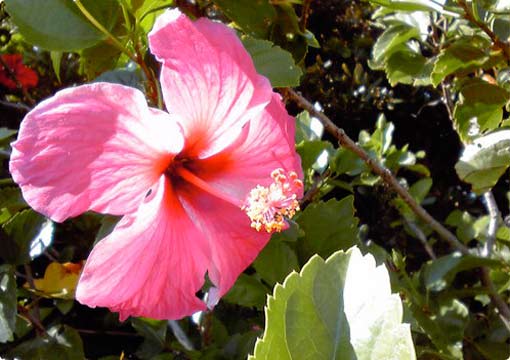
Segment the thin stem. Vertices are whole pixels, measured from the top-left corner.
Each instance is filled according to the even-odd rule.
[[[404,220],[406,224],[409,228],[421,242],[425,250],[431,259],[434,260],[437,258],[432,248],[428,242],[426,237],[422,230],[413,222],[404,217]]]
[[[195,349],[192,342],[187,335],[183,330],[180,325],[178,321],[174,320],[168,320],[168,325],[177,340],[186,350],[191,351],[195,350]]]
[[[45,329],[40,320],[40,315],[37,296],[32,293],[33,315],[28,311],[26,313],[27,316],[37,329],[39,333],[46,333]],[[35,284],[33,278],[32,271],[30,265],[26,264],[24,265],[25,275],[28,283],[31,289],[34,291],[36,290]]]
[[[34,105],[35,104],[35,100],[31,97],[27,90],[22,84],[17,77],[15,73],[8,65],[0,55],[0,64],[6,72],[9,77],[13,80],[16,85],[17,89],[21,91],[24,97],[30,104],[30,105]]]
[[[152,13],[157,12],[157,11],[166,9],[173,6],[172,4],[166,4],[168,5],[164,5],[150,9],[147,11],[140,17],[139,22],[141,23],[145,18],[147,16]]]
[[[84,16],[101,32],[108,37],[113,44],[117,48],[135,62],[138,63],[136,56],[132,53],[112,34],[101,24],[97,21],[94,17],[84,6],[81,2],[81,0],[74,0],[74,2]]]
[[[304,0],[302,6],[300,21],[299,23],[300,29],[303,33],[306,29],[308,20],[310,13],[310,7],[312,0]]]
[[[107,331],[109,330],[103,331],[99,331],[87,329],[83,329],[75,328],[75,330],[81,333],[86,334],[102,336],[103,335],[119,336],[132,337],[140,337],[142,336],[138,334],[119,331]]]
[[[500,217],[500,213],[497,204],[493,195],[491,191],[487,191],[487,192],[483,194],[484,203],[490,218],[487,234],[487,239],[482,250],[481,255],[488,258],[491,254],[495,243],[498,224]]]
[[[29,112],[31,109],[30,107],[22,103],[12,103],[7,101],[1,100],[0,101],[0,105],[12,108],[16,110],[25,112]]]
[[[496,47],[502,50],[505,57],[510,61],[510,43],[503,41],[489,28],[487,24],[477,19],[471,8],[465,0],[457,0],[457,2],[464,11],[464,18],[474,24],[487,34],[490,38]]]
[[[468,248],[463,245],[456,237],[456,236],[447,229],[430,215],[424,208],[420,206],[403,186],[399,182],[389,169],[386,168],[375,159],[371,158],[369,154],[352,140],[345,132],[344,130],[336,126],[324,113],[317,111],[311,103],[293,90],[288,88],[288,95],[302,108],[306,110],[312,115],[320,120],[326,130],[336,138],[340,145],[351,151],[365,162],[374,173],[378,175],[407,203],[414,213],[428,225],[442,238],[447,241],[450,245],[464,254],[469,254]]]
[[[75,3],[84,16],[101,32],[110,39],[115,47],[125,54],[133,61],[138,64],[144,73],[149,84],[148,91],[148,96],[155,104],[159,103],[158,98],[158,92],[154,73],[149,70],[144,60],[140,50],[138,42],[134,38],[133,41],[135,53],[131,52],[112,34],[101,24],[93,16],[83,5],[80,0],[74,0]]]
[[[489,296],[492,302],[498,310],[507,328],[510,333],[510,327],[509,323],[510,317],[510,309],[507,304],[499,295],[490,277],[490,273],[488,267],[481,267],[481,279],[482,285],[488,289]]]

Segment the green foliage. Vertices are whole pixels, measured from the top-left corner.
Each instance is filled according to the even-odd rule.
[[[5,263],[0,268],[0,358],[118,359],[123,352],[125,358],[156,359],[245,359],[252,352],[256,359],[305,358],[414,359],[413,342],[418,359],[507,359],[510,336],[480,276],[483,265],[502,301],[508,303],[510,292],[510,230],[507,217],[508,169],[510,165],[510,103],[510,71],[503,45],[510,33],[509,8],[501,1],[474,1],[464,8],[461,1],[443,3],[430,0],[371,0],[372,3],[286,0],[199,0],[195,1],[143,0],[80,1],[96,20],[112,34],[116,42],[97,29],[71,0],[0,0],[0,51],[23,55],[23,63],[38,73],[39,87],[25,91],[0,87],[0,158],[4,159],[0,177],[0,255]],[[294,87],[347,132],[373,161],[388,168],[416,201],[452,232],[469,248],[469,255],[460,255],[383,182],[357,154],[339,144],[318,120],[290,100],[285,89],[279,89],[290,113],[296,116],[296,148],[302,160],[306,195],[288,229],[275,235],[214,309],[176,321],[131,318],[123,323],[105,309],[88,309],[73,300],[55,298],[60,282],[58,276],[42,276],[52,268],[81,267],[94,244],[112,231],[120,217],[88,213],[60,224],[51,223],[28,207],[8,172],[8,158],[22,117],[30,108],[63,88],[101,80],[144,90],[152,107],[158,107],[159,66],[149,50],[147,37],[159,13],[176,6],[192,17],[208,16],[216,21],[230,22],[252,57],[258,72],[268,77],[274,87]],[[42,257],[32,258],[29,253],[42,228],[50,223],[55,229]],[[493,189],[500,210],[496,223],[492,223],[485,204],[476,196]],[[390,269],[376,268],[372,261],[360,260],[356,249],[341,253],[356,244]],[[477,255],[493,236],[496,241],[488,258]],[[355,336],[360,328],[374,336],[367,338]],[[354,317],[349,310],[349,303],[361,306]],[[263,307],[270,293],[266,308],[267,322],[264,328]],[[63,275],[75,283],[78,272]],[[206,297],[209,282],[196,295]]]
[[[422,268],[423,281],[427,290],[436,292],[444,290],[453,280],[457,273],[470,269],[477,268],[483,266],[497,267],[502,265],[499,261],[470,255],[462,255],[458,253],[454,253],[437,259],[428,263]]]
[[[104,39],[105,35],[98,31],[85,17],[71,0],[48,0],[43,2],[36,0],[6,0],[7,10],[27,41],[48,50],[61,51],[69,51],[78,50],[89,47]],[[117,2],[113,0],[96,1],[90,0],[83,0],[83,5],[102,25],[111,30],[116,20],[119,8]]]
[[[262,251],[254,262],[253,266],[259,276],[269,285],[273,286],[278,282],[282,282],[289,273],[295,270],[299,270],[299,265],[297,256],[294,250],[286,243],[273,236],[270,242]]]
[[[253,307],[262,308],[264,304],[266,295],[268,289],[261,283],[257,277],[244,274],[241,274],[232,288],[225,296],[222,300],[235,304],[248,307]]]
[[[474,144],[467,146],[462,156],[455,166],[456,171],[462,180],[471,184],[474,192],[482,193],[492,188],[510,165],[510,143],[509,130],[503,130],[481,137],[475,140]]]
[[[503,107],[510,98],[510,93],[499,86],[477,80],[478,81],[470,81],[460,90],[461,99],[456,105],[454,111],[454,118],[459,134],[464,141],[469,142],[470,138],[486,131],[497,129],[503,118]]]
[[[17,265],[29,263],[30,259],[29,252],[31,243],[39,232],[46,220],[44,217],[31,210],[26,210],[16,214],[7,222],[2,227],[2,231],[4,239],[0,242],[0,253],[3,259],[8,263]]]
[[[371,359],[415,359],[414,351],[408,327],[401,325],[402,307],[398,296],[391,296],[389,289],[389,279],[379,276],[387,270],[381,268],[377,269],[371,255],[364,259],[356,248],[346,252],[336,252],[325,261],[317,255],[310,259],[299,274],[294,272],[288,276],[283,284],[276,286],[273,295],[269,297],[266,312],[266,330],[263,337],[256,343],[253,359]],[[367,276],[386,283],[378,283],[369,296],[353,285]],[[369,329],[369,335],[365,334],[358,338],[360,329]],[[350,313],[354,307],[359,313]],[[373,303],[376,298],[383,303]],[[370,312],[373,316],[361,316]]]
[[[23,359],[47,359],[56,358],[66,360],[85,359],[82,341],[77,331],[67,326],[56,325],[48,329],[46,335],[22,343],[7,354],[11,358],[17,357]]]
[[[299,80],[302,73],[301,69],[295,65],[292,55],[269,41],[245,37],[243,40],[243,44],[252,57],[257,71],[269,79],[273,87],[287,87],[299,85]]]
[[[269,35],[269,31],[271,24],[276,20],[276,11],[273,5],[267,0],[251,1],[253,0],[214,0],[215,3],[223,10],[225,14],[239,26],[248,35],[260,38],[267,38]]]
[[[320,202],[309,205],[305,210],[296,217],[296,221],[304,232],[304,236],[300,240],[298,244],[299,256],[302,261],[306,260],[315,254],[326,258],[338,249],[347,250],[358,242],[357,233],[358,231],[357,226],[359,221],[354,215],[353,196],[348,196],[340,201],[333,199],[326,202]]]

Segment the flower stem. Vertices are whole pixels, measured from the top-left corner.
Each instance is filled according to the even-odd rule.
[[[93,15],[87,10],[81,2],[81,0],[74,0],[74,2],[84,16],[101,32],[106,35],[113,45],[135,62],[138,63],[136,56],[132,53],[112,34],[101,24],[97,21]]]
[[[128,49],[112,34],[101,24],[94,17],[84,6],[81,2],[81,0],[74,0],[74,2],[82,13],[91,23],[111,41],[113,45],[130,58],[134,62],[138,64],[144,73],[148,82],[147,95],[152,102],[152,103],[156,104],[161,108],[161,103],[155,75],[147,66],[141,53],[138,40],[133,38],[133,45],[135,49],[135,54]]]

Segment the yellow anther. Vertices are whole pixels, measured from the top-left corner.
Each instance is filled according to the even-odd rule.
[[[288,227],[286,220],[292,218],[299,209],[298,193],[302,190],[303,184],[295,172],[289,172],[287,175],[283,169],[276,169],[271,174],[273,181],[268,187],[258,185],[250,191],[246,201],[242,208],[251,220],[251,227],[259,231],[263,229],[269,233],[280,232]]]

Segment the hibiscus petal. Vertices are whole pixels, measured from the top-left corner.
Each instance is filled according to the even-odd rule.
[[[295,119],[288,115],[279,95],[274,92],[272,100],[261,115],[251,121],[244,129],[243,134],[236,143],[214,156],[198,162],[195,171],[197,175],[209,184],[225,194],[243,201],[251,189],[258,185],[265,186],[269,185],[273,180],[270,175],[274,169],[281,168],[287,172],[294,171],[301,180],[303,178],[300,159],[295,150]],[[303,194],[297,194],[299,198]]]
[[[130,316],[143,316],[158,319],[178,319],[204,309],[205,304],[194,295],[203,285],[208,258],[204,241],[200,241],[203,237],[181,206],[169,182],[165,177],[161,177],[159,183],[135,214],[124,217],[109,236],[99,242],[94,248],[87,261],[76,291],[76,299],[83,304],[93,307],[98,306],[107,307],[120,313],[121,321]]]
[[[215,305],[219,299],[231,288],[239,275],[243,271],[251,264],[270,239],[270,234],[266,232],[258,232],[250,227],[250,220],[240,208],[190,185],[184,185],[176,191],[189,215],[201,230],[207,240],[210,251],[209,263],[207,267],[209,278],[215,286],[209,293],[208,303],[210,307]]]
[[[136,209],[150,187],[154,184],[173,158],[183,147],[182,133],[177,123],[164,112],[148,108],[144,95],[138,90],[117,84],[95,83],[61,91],[51,98],[41,103],[28,114],[22,123],[17,141],[12,144],[10,171],[15,182],[20,185],[25,199],[31,207],[58,222],[90,210],[118,215],[129,213]]]
[[[247,121],[260,113],[270,100],[272,91],[268,80],[257,74],[251,58],[233,31],[224,25],[203,19],[193,22],[176,9],[165,13],[158,18],[149,36],[151,51],[163,64],[161,75],[162,91],[168,111],[178,115],[186,138],[185,152],[187,156],[203,158],[211,155],[226,147],[234,141]]]

